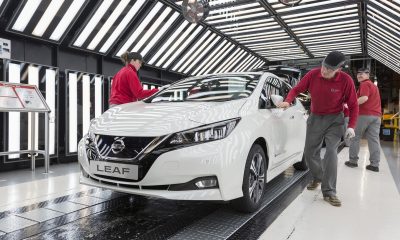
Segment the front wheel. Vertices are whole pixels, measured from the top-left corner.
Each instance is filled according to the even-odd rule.
[[[238,210],[244,212],[253,212],[259,208],[261,204],[264,195],[264,191],[266,182],[266,157],[263,149],[259,144],[254,144],[251,149],[247,158],[245,167],[244,172],[242,188],[243,193],[243,197],[236,199],[232,201],[233,206]]]

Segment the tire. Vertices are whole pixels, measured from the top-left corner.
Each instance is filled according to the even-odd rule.
[[[298,163],[293,164],[293,166],[296,170],[303,171],[308,170],[308,167],[306,163],[304,155],[303,154],[302,161],[300,162],[296,162]]]
[[[254,144],[250,150],[249,154],[247,158],[243,178],[242,190],[243,192],[243,197],[233,200],[232,199],[232,204],[235,209],[242,212],[250,213],[256,211],[260,207],[264,194],[265,187],[266,183],[266,165],[267,167],[266,157],[263,149],[259,144]],[[250,186],[253,186],[252,189],[252,192]]]

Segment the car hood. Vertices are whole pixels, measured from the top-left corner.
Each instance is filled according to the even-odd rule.
[[[171,102],[150,103],[138,102],[120,105],[110,109],[101,116],[91,123],[91,131],[97,134],[120,136],[160,136],[189,129],[208,124],[238,117],[240,109],[246,101],[245,99],[240,99],[226,102],[181,102],[169,103]]]

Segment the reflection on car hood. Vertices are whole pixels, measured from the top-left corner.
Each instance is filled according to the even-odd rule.
[[[180,102],[150,103],[138,102],[120,105],[110,109],[97,119],[91,127],[94,133],[99,134],[121,136],[159,136],[181,131],[207,124],[238,117],[240,109],[246,101],[245,98],[227,102]]]

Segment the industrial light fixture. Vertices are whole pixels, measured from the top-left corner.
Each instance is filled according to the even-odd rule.
[[[49,21],[49,19],[53,19],[56,14],[60,8],[64,1],[65,0],[61,0],[57,1],[51,1],[51,2],[44,13],[39,21],[39,22],[34,29],[32,33],[33,35],[41,37],[44,33],[48,27],[51,21]]]
[[[161,48],[157,50],[156,54],[152,57],[148,63],[149,64],[151,65],[152,64],[159,58],[161,54],[163,54],[165,50],[169,47],[170,44],[176,40],[176,39],[189,24],[189,22],[188,21],[184,21],[173,33],[168,39],[161,47]],[[118,53],[117,56],[119,55]]]
[[[27,2],[24,7],[16,21],[13,26],[12,29],[16,31],[23,32],[25,29],[30,20],[37,9],[41,2],[41,0],[30,0],[32,1],[27,1]]]
[[[102,53],[106,53],[110,48],[113,43],[114,45],[115,40],[120,36],[122,32],[128,24],[130,20],[134,17],[139,10],[142,5],[144,4],[145,0],[139,0],[135,2],[135,3],[124,17],[117,27],[111,34],[110,36],[100,49],[99,51]],[[123,53],[116,55],[119,56]]]
[[[85,2],[85,0],[74,0],[66,12],[53,32],[50,37],[50,39],[55,41],[59,41],[72,21],[76,16],[78,12],[81,8],[82,6]]]
[[[130,1],[128,0],[122,0],[117,6],[104,24],[101,28],[97,33],[90,43],[87,48],[91,50],[95,49],[95,48],[104,36],[114,23],[121,14]]]
[[[103,1],[102,3],[88,23],[83,30],[73,45],[79,47],[81,47],[95,27],[99,22],[111,5],[113,1]]]

